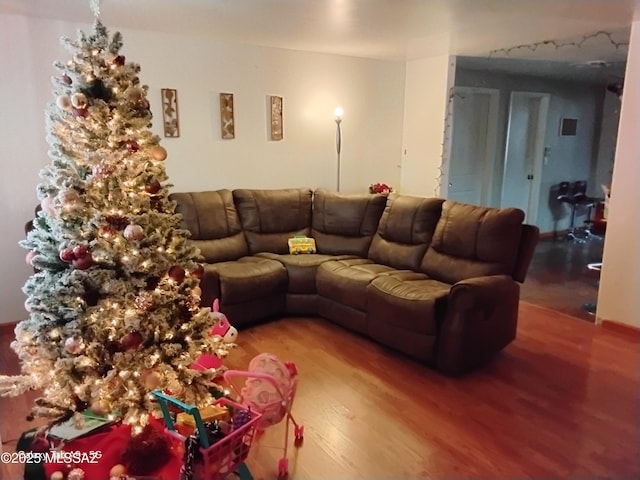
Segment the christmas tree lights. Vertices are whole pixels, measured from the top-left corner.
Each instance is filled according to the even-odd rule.
[[[21,376],[0,376],[0,394],[18,395],[30,390],[43,390],[43,396],[36,400],[32,414],[61,421],[90,406],[94,413],[117,416],[140,429],[159,410],[150,391],[162,388],[189,404],[202,405],[211,401],[211,381],[216,372],[188,368],[202,352],[225,356],[229,347],[220,337],[208,335],[212,325],[210,308],[201,308],[199,281],[204,269],[197,261],[199,252],[187,242],[188,232],[181,228],[181,219],[169,197],[165,161],[167,153],[150,129],[152,116],[147,98],[148,88],[139,81],[140,67],[121,55],[122,39],[118,32],[111,36],[96,16],[91,34],[80,31],[76,40],[62,39],[72,58],[54,65],[58,73],[52,78],[54,98],[46,111],[50,163],[41,173],[42,183],[36,188],[41,207],[22,246],[29,250],[26,261],[36,269],[23,288],[29,317],[17,325],[12,346],[21,361]]]

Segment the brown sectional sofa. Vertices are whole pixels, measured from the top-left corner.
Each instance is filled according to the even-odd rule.
[[[538,238],[538,228],[524,224],[524,213],[516,209],[492,209],[437,199],[391,193],[388,198],[380,195],[347,195],[322,189],[296,189],[262,190],[239,189],[202,192],[173,193],[171,197],[192,236],[190,240],[200,249],[205,270],[201,283],[203,305],[210,305],[215,297],[234,326],[241,327],[257,321],[284,315],[318,315],[449,374],[460,374],[482,365],[515,338],[518,312],[519,282],[523,282]],[[316,240],[317,254],[289,255],[287,241],[293,235],[308,235]]]

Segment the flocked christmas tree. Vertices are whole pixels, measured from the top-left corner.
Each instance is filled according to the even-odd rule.
[[[140,65],[125,61],[120,33],[110,36],[97,15],[90,36],[80,30],[76,41],[62,39],[71,57],[66,63],[56,62],[57,74],[53,76],[54,100],[46,109],[50,164],[41,172],[42,182],[36,189],[42,207],[33,223],[33,228],[21,245],[29,250],[27,260],[36,270],[23,287],[29,317],[17,325],[12,346],[21,361],[22,371],[20,376],[0,376],[0,394],[17,395],[32,389],[44,391],[42,397],[36,400],[32,414],[61,420],[89,406],[96,413],[121,415],[125,422],[140,427],[158,410],[150,391],[157,388],[166,389],[188,403],[200,405],[209,401],[212,373],[188,368],[201,352],[225,355],[228,347],[217,337],[208,336],[212,321],[209,308],[200,308],[199,281],[203,268],[196,262],[198,251],[187,243],[188,232],[181,229],[181,217],[174,213],[175,206],[169,199],[165,161],[167,153],[151,130],[151,115],[146,86],[139,82]]]

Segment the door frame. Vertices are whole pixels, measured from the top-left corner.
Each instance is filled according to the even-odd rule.
[[[456,96],[483,94],[489,95],[489,106],[487,124],[487,130],[485,142],[485,154],[482,160],[483,164],[483,169],[481,191],[481,203],[488,205],[492,197],[494,174],[497,150],[499,116],[500,90],[495,88],[460,86],[454,86],[452,96],[451,107],[450,134],[449,143],[455,141],[453,136],[455,121],[455,106]],[[449,188],[451,186],[450,177],[452,159],[449,155],[446,171],[446,182],[442,182],[446,190],[442,198],[448,198]]]
[[[509,141],[512,127],[511,116],[512,118],[513,98],[515,94],[530,98],[538,98],[541,100],[536,125],[536,137],[534,146],[533,161],[531,168],[531,173],[533,176],[529,192],[528,207],[526,213],[526,222],[532,224],[536,224],[538,214],[540,199],[541,180],[542,174],[545,151],[545,141],[547,128],[549,107],[551,94],[543,92],[519,91],[511,91],[510,96],[507,123],[507,130],[505,140],[505,149],[502,182],[500,198],[500,205],[504,207],[504,189],[507,179],[506,175],[507,171],[509,151]]]

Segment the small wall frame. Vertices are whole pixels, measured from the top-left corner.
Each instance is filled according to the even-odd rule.
[[[283,139],[283,101],[282,97],[276,96],[270,96],[270,136],[271,140],[278,141]]]
[[[176,89],[171,89],[161,88],[164,134],[165,137],[171,137],[176,138],[180,136],[179,118],[178,109],[178,95]]]
[[[220,112],[221,134],[222,139],[234,139],[235,137],[234,103],[233,93],[220,93],[219,97],[220,101]]]
[[[576,136],[577,132],[577,118],[562,118],[561,122],[560,131],[560,136]]]

